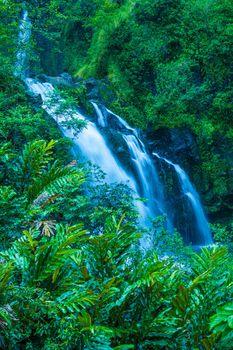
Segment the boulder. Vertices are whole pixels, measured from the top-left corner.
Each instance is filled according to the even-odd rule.
[[[36,95],[32,94],[29,92],[28,93],[28,97],[29,101],[32,106],[32,107],[36,112],[42,109],[41,108],[41,107],[43,103],[42,99],[40,94]]]
[[[145,138],[147,139],[147,143],[148,147],[151,152],[156,152],[165,157],[171,160],[180,164],[191,163],[191,162],[198,163],[200,160],[197,143],[195,137],[192,133],[188,128],[174,128],[170,129],[166,128],[162,128],[155,131],[148,130],[145,134]]]
[[[52,84],[54,86],[58,86],[73,87],[75,86],[72,77],[67,73],[63,73],[59,76],[55,77],[46,75],[47,74],[41,74],[36,77],[43,82],[48,82]]]
[[[113,102],[115,98],[115,95],[107,79],[97,80],[94,78],[90,78],[84,81],[84,83],[87,89],[87,97],[89,100],[93,100],[98,102],[99,103],[109,104]]]

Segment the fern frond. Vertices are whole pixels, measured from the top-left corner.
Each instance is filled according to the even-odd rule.
[[[57,141],[52,140],[47,143],[45,140],[37,140],[27,144],[24,148],[21,155],[19,159],[19,169],[22,177],[26,176],[28,178],[32,179],[36,176],[42,173],[42,172],[52,158],[53,149]]]
[[[76,290],[66,292],[62,294],[57,298],[55,302],[55,306],[64,314],[77,312],[80,313],[82,309],[83,310],[84,310],[90,306],[94,305],[95,301],[96,301],[96,297],[94,294],[87,291],[82,291],[84,292],[74,289]]]
[[[49,197],[59,195],[63,187],[68,184],[74,183],[80,185],[85,181],[85,177],[83,171],[76,167],[68,167],[70,166],[64,167],[60,166],[56,160],[49,168],[48,171],[42,174],[32,182],[28,189],[28,193],[27,193],[30,204],[31,202],[34,205],[39,202],[39,203],[43,203],[48,200]],[[44,195],[44,198],[39,197]]]
[[[11,143],[8,142],[1,145],[0,150],[0,161],[4,163],[7,162],[12,159],[15,158],[16,155],[12,152],[11,147]]]
[[[8,262],[2,261],[0,260],[0,295],[4,292],[6,291],[9,281],[12,276],[14,268],[14,265],[12,261]],[[1,256],[0,258],[1,259]]]
[[[211,249],[209,248],[202,248],[201,253],[201,254],[198,253],[194,254],[192,258],[194,263],[192,269],[195,275],[199,275],[203,273],[208,271],[212,271],[225,263],[227,259],[227,254],[228,252],[226,247],[222,246],[223,247],[215,247]]]

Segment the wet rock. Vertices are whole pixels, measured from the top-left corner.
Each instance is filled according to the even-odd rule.
[[[176,128],[170,129],[166,128],[162,128],[155,131],[148,131],[145,133],[145,137],[148,141],[147,142],[149,148],[152,152],[156,152],[168,158],[177,163],[181,164],[193,162],[195,163],[200,161],[200,157],[196,140],[194,136],[188,128]]]
[[[68,73],[65,72],[60,75],[60,76],[63,80],[72,85],[73,84],[73,80],[71,75]]]
[[[90,78],[84,81],[84,83],[87,89],[87,97],[89,100],[93,100],[98,102],[99,103],[103,103],[107,105],[113,102],[116,97],[111,88],[110,84],[107,79],[97,80],[94,78]]]
[[[228,170],[219,175],[222,177],[221,183],[225,184],[220,195],[216,190],[216,184],[211,182],[202,169],[202,160],[199,154],[196,138],[188,128],[181,128],[167,129],[163,128],[156,131],[148,130],[144,135],[144,140],[150,153],[156,152],[162,156],[171,160],[175,163],[179,164],[188,174],[200,195],[208,217],[211,222],[229,222],[229,218],[232,217],[233,186],[232,175],[230,172],[233,156],[232,151],[232,147],[229,147],[229,142],[221,136],[215,138],[215,142],[212,147],[213,155],[219,154],[219,159],[224,159],[229,165]],[[161,161],[154,156],[154,161],[159,170],[160,175],[166,185],[167,199],[177,214],[174,216],[184,218],[185,212],[182,206],[182,201],[179,194],[179,183],[177,180],[176,175],[172,168],[169,169],[169,165]],[[174,223],[181,233],[182,231],[181,224],[184,220]]]
[[[36,77],[43,82],[48,82],[52,84],[53,86],[57,86],[74,87],[74,83],[72,77],[67,73],[63,73],[59,76],[55,77],[46,75],[47,74],[41,74]]]
[[[28,92],[28,96],[29,102],[34,110],[37,111],[41,110],[41,107],[43,103],[42,99],[40,94],[36,95],[32,94]]]
[[[108,126],[113,129],[116,130],[120,131],[126,134],[131,133],[132,133],[125,125],[121,123],[117,117],[113,114],[108,112],[106,117],[108,122]]]
[[[163,160],[152,154],[156,153],[168,159],[174,163],[179,164],[188,174],[193,182],[194,169],[199,168],[200,160],[197,143],[195,137],[188,128],[176,128],[170,129],[166,128],[162,128],[156,131],[148,130],[144,135],[144,142],[152,158],[161,178],[165,188],[164,194],[166,203],[167,203],[169,216],[170,216],[174,226],[182,235],[186,243],[190,240],[196,241],[193,235],[195,224],[195,220],[190,203],[183,193],[177,174],[173,166],[170,165]]]
[[[110,128],[106,128],[104,133],[107,140],[107,142],[112,151],[121,162],[127,170],[131,173],[133,172],[133,167],[132,160],[130,156],[128,147],[121,133],[116,130]]]
[[[114,114],[107,110],[103,104],[98,104],[98,107],[102,115],[104,124],[105,124],[107,128],[114,131],[118,131],[122,132],[126,134],[129,133],[129,129],[125,126],[124,121],[121,122],[119,118]],[[101,122],[99,121],[97,116],[97,124],[99,124],[101,127]],[[97,113],[95,114],[97,115]]]

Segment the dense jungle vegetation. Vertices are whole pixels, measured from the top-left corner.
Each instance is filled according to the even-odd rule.
[[[233,350],[233,287],[232,176],[232,76],[233,8],[231,0],[36,0],[28,1],[0,0],[0,349],[87,350],[148,350],[152,349],[191,350]],[[66,91],[72,101],[86,107],[88,98],[86,80],[93,77],[100,83],[101,99],[127,119],[133,125],[142,129],[155,131],[161,128],[187,127],[195,135],[200,155],[200,189],[208,212],[216,213],[222,210],[222,216],[213,221],[212,229],[215,245],[196,252],[184,245],[179,234],[170,235],[163,226],[163,218],[156,218],[149,230],[138,225],[138,215],[133,204],[133,192],[124,184],[105,184],[103,172],[90,165],[83,164],[71,154],[71,141],[63,137],[55,122],[38,106],[23,84],[14,74],[21,11],[26,5],[33,24],[31,42],[28,49],[31,65],[31,75],[46,74],[55,75],[67,70],[80,83],[77,87]],[[145,234],[153,238],[153,245],[146,252],[140,249],[140,240]]]

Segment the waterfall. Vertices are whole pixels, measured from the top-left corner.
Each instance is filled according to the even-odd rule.
[[[106,174],[106,180],[108,183],[117,182],[122,182],[128,184],[130,188],[134,191],[137,197],[140,197],[135,180],[124,170],[112,153],[105,140],[98,129],[95,124],[85,118],[79,111],[69,108],[63,110],[62,105],[66,102],[55,91],[53,86],[49,83],[43,83],[31,78],[26,78],[25,82],[31,92],[36,95],[40,95],[43,101],[43,109],[55,120],[62,131],[63,135],[73,140],[74,146],[74,150],[83,155],[86,160],[90,161],[94,164],[97,164]],[[71,126],[67,127],[65,126],[66,122],[73,120],[87,121],[86,127],[79,133]],[[148,214],[148,206],[140,201],[136,201],[136,205],[141,216],[144,222],[146,222]]]
[[[121,118],[117,116],[118,120],[122,126],[132,133],[132,135],[123,135],[128,146],[129,151],[136,168],[139,180],[138,181],[126,171],[125,171],[120,163],[112,153],[101,133],[96,126],[77,111],[70,108],[62,111],[62,106],[65,102],[55,91],[53,87],[50,83],[42,83],[35,79],[30,78],[26,78],[26,65],[27,57],[26,46],[30,40],[31,28],[31,23],[26,10],[24,10],[19,32],[19,46],[23,44],[22,51],[20,48],[17,54],[16,75],[20,76],[25,82],[28,88],[33,94],[40,95],[43,101],[43,108],[57,123],[65,136],[73,140],[74,144],[86,159],[99,166],[106,174],[106,180],[109,182],[123,182],[128,184],[135,193],[137,197],[144,197],[147,202],[137,201],[136,204],[144,223],[148,222],[148,218],[157,215],[165,214],[165,208],[162,197],[161,185],[156,172],[143,144],[134,129],[130,128],[128,124]],[[64,123],[73,119],[87,121],[87,126],[78,135],[75,129],[71,127],[66,127]],[[99,123],[101,127],[106,127],[105,117],[96,103],[92,102],[97,114]],[[156,186],[148,182],[148,178],[153,178]],[[154,188],[158,189],[156,194]],[[112,112],[106,109],[108,113]]]
[[[164,187],[160,180],[158,172],[142,141],[139,136],[137,130],[131,127],[120,117],[115,114],[105,107],[94,102],[92,104],[96,112],[100,129],[92,122],[76,109],[64,107],[65,100],[61,98],[50,83],[43,83],[35,79],[27,78],[27,53],[26,48],[30,39],[31,31],[31,22],[25,9],[19,29],[19,49],[17,53],[17,62],[15,68],[15,75],[21,78],[26,84],[28,88],[33,94],[41,96],[43,103],[42,107],[57,123],[65,136],[73,140],[75,153],[79,152],[88,160],[97,165],[106,173],[106,178],[107,182],[120,182],[127,183],[134,192],[136,197],[144,197],[147,202],[135,201],[143,223],[148,224],[148,217],[155,217],[159,215],[165,215],[167,227],[170,231],[174,231],[170,220],[164,194]],[[174,168],[180,181],[182,191],[192,208],[197,223],[196,241],[201,245],[212,243],[210,230],[197,192],[191,183],[186,173],[176,164],[154,153],[155,156],[166,162]],[[115,156],[103,135],[109,124],[113,118],[117,124],[117,131],[120,135],[127,146],[129,157],[135,171],[131,172],[125,169],[120,160]],[[80,132],[72,125],[71,121],[77,121],[86,122],[86,127]]]
[[[101,169],[105,172],[109,182],[114,182],[119,181],[129,182],[132,188],[136,189],[133,181],[120,166],[110,151],[103,137],[93,122],[87,121],[85,117],[79,112],[68,107],[64,112],[62,106],[65,102],[55,91],[53,87],[50,83],[42,83],[34,79],[27,78],[25,82],[31,92],[37,95],[39,94],[43,101],[43,108],[57,123],[65,136],[73,140],[74,144],[80,149],[85,158],[101,167]],[[88,122],[85,128],[77,135],[75,128],[65,126],[66,122],[74,119]]]
[[[167,213],[167,210],[163,190],[163,186],[161,182],[156,168],[147,152],[144,144],[140,138],[136,129],[129,126],[127,122],[104,106],[99,107],[96,103],[92,102],[98,118],[98,124],[103,127],[108,127],[108,120],[111,118],[115,118],[117,122],[117,126],[121,131],[122,136],[128,148],[131,160],[132,160],[135,175],[137,179],[137,187],[138,191],[142,197],[147,199],[148,214],[152,217],[160,215],[165,215],[167,222],[167,228],[171,231],[173,231],[172,225]]]
[[[91,101],[92,104],[96,112],[98,119],[98,124],[102,127],[106,127],[106,124],[104,116],[96,102]]]
[[[192,208],[195,219],[196,220],[197,230],[195,237],[199,245],[208,245],[212,244],[212,240],[211,233],[208,222],[206,217],[198,194],[185,171],[177,164],[176,164],[154,152],[153,155],[162,160],[173,167],[178,177],[183,193],[187,198]]]
[[[18,46],[19,48],[16,55],[17,60],[16,61],[14,74],[16,75],[14,76],[20,77],[23,81],[26,77],[27,64],[28,62],[27,51],[26,49],[30,39],[31,33],[31,23],[27,10],[23,10],[21,22],[19,28]]]
[[[142,144],[138,138],[134,135],[122,135],[129,149],[130,154],[136,169],[140,184],[140,189],[142,196],[148,199],[151,208],[151,212],[155,212],[156,208],[155,203],[157,204],[157,214],[165,214],[165,206],[163,190],[162,186],[160,182],[159,177],[151,160],[148,154],[145,150],[144,144]]]

